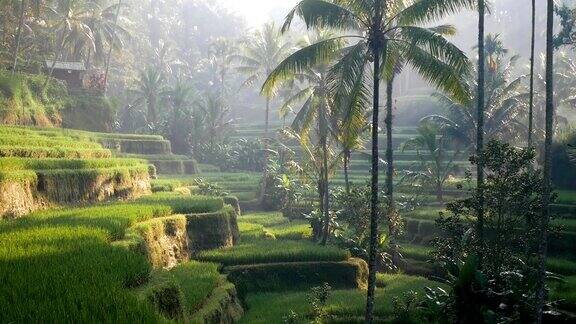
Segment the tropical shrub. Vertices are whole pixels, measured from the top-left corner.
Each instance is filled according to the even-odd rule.
[[[471,190],[471,197],[463,199],[447,204],[449,216],[441,216],[436,222],[446,235],[435,241],[436,250],[433,254],[440,263],[444,265],[452,285],[450,293],[436,292],[433,299],[435,305],[443,304],[445,308],[439,311],[438,316],[451,316],[449,321],[462,322],[474,322],[479,320],[485,322],[530,322],[532,319],[537,273],[532,261],[536,251],[536,240],[541,229],[540,217],[542,208],[542,200],[541,193],[544,182],[541,172],[533,168],[535,151],[527,149],[517,149],[507,144],[491,140],[480,155],[470,159],[475,164],[481,161],[485,167],[487,176],[484,188],[485,206],[485,220],[483,240],[479,242],[472,222],[478,209],[478,193],[476,189]]]

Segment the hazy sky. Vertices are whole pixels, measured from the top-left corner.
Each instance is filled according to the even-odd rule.
[[[273,18],[283,18],[286,13],[299,1],[297,0],[218,0],[225,7],[245,18],[250,27],[257,27]]]

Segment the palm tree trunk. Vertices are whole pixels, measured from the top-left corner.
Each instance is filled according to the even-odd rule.
[[[382,53],[386,56],[387,45],[386,41],[378,38],[381,33],[376,33],[377,35],[372,41],[371,48],[374,60],[373,65],[373,103],[372,126],[372,153],[371,162],[372,166],[371,183],[371,202],[370,225],[369,268],[366,311],[365,316],[365,323],[373,323],[374,302],[376,283],[377,259],[379,239],[379,203],[378,190],[379,154],[378,139],[380,79],[380,61]],[[386,11],[387,4],[386,1],[375,1],[375,13],[374,26],[380,26]]]
[[[21,0],[20,14],[19,23],[15,40],[13,55],[13,59],[12,74],[13,76],[16,72],[17,64],[19,50],[20,48],[22,35],[22,31],[24,23],[26,8],[27,5],[26,0]]]
[[[484,120],[485,88],[485,63],[484,40],[485,4],[484,0],[478,0],[478,9],[479,13],[478,28],[478,73],[477,106],[477,132],[476,155],[479,156],[483,150],[484,142]],[[482,251],[484,231],[484,172],[483,163],[480,161],[477,165],[477,193],[478,197],[477,208],[477,230],[478,248],[480,260],[482,260]]]
[[[266,185],[268,169],[268,151],[269,149],[268,144],[269,122],[270,99],[266,97],[265,120],[264,146],[264,159],[263,180],[261,184],[259,201],[261,205],[264,201],[266,193]]]
[[[554,114],[554,87],[553,83],[554,79],[553,74],[554,50],[553,41],[554,35],[553,31],[554,25],[554,0],[547,0],[547,28],[546,51],[546,119],[544,161],[544,171],[543,204],[541,224],[539,231],[541,233],[538,252],[538,272],[536,315],[537,323],[542,323],[542,317],[543,309],[546,298],[546,265],[548,234],[548,229],[550,220],[551,184],[551,149],[554,132],[553,128]]]
[[[325,135],[322,141],[323,161],[322,174],[322,178],[324,190],[323,197],[323,203],[324,207],[323,212],[323,236],[321,244],[326,245],[329,236],[330,228],[330,221],[329,198],[329,194],[328,171],[328,158],[327,139]]]
[[[344,155],[344,170],[345,186],[346,194],[349,195],[350,193],[349,171],[350,154],[350,150],[346,149],[345,148]]]
[[[534,77],[535,55],[535,22],[536,18],[535,3],[536,0],[532,0],[532,11],[531,40],[531,49],[530,68],[530,72],[529,109],[528,134],[528,148],[533,148],[533,118],[534,96]]]
[[[393,161],[393,137],[392,133],[393,115],[393,93],[394,77],[393,75],[387,83],[386,92],[387,92],[386,115],[385,121],[387,134],[386,157],[387,164],[386,181],[387,208],[388,220],[388,224],[390,240],[389,248],[393,264],[398,266],[399,258],[399,254],[397,242],[397,230],[395,220],[393,219],[395,212],[393,185],[394,168]]]
[[[108,92],[107,91],[108,85],[108,77],[111,58],[114,43],[113,42],[113,37],[112,39],[109,50],[107,55],[105,72],[104,79],[105,84],[104,89],[104,93]],[[118,0],[118,6],[116,11],[115,22],[115,26],[117,23],[120,12],[120,8],[122,3],[122,0]]]
[[[63,31],[60,40],[59,47],[56,56],[53,61],[48,74],[45,79],[42,89],[43,90],[45,89],[54,71],[56,63],[59,59],[64,49],[65,41],[65,36],[66,36],[64,32]]]
[[[323,213],[323,236],[321,244],[326,245],[329,236],[330,228],[329,194],[328,171],[328,125],[327,127],[328,120],[326,108],[327,108],[323,100],[320,106],[319,127],[321,140],[322,152],[322,164],[323,162],[322,171],[322,178],[324,190],[323,201],[324,208]]]

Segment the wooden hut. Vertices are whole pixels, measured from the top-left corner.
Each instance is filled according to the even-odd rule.
[[[58,61],[54,64],[54,61],[46,60],[45,64],[45,68],[49,71],[52,67],[54,65],[54,69],[52,75],[54,78],[65,81],[69,89],[80,89],[84,88],[84,83],[83,81],[86,70],[85,64],[82,62],[68,62]]]

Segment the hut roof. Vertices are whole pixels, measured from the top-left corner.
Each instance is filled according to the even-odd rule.
[[[67,70],[82,71],[86,71],[86,68],[83,62],[70,62],[56,61],[55,66],[54,64],[54,69],[59,70]],[[54,63],[54,61],[48,60],[47,59],[45,63],[47,68],[51,68]]]

